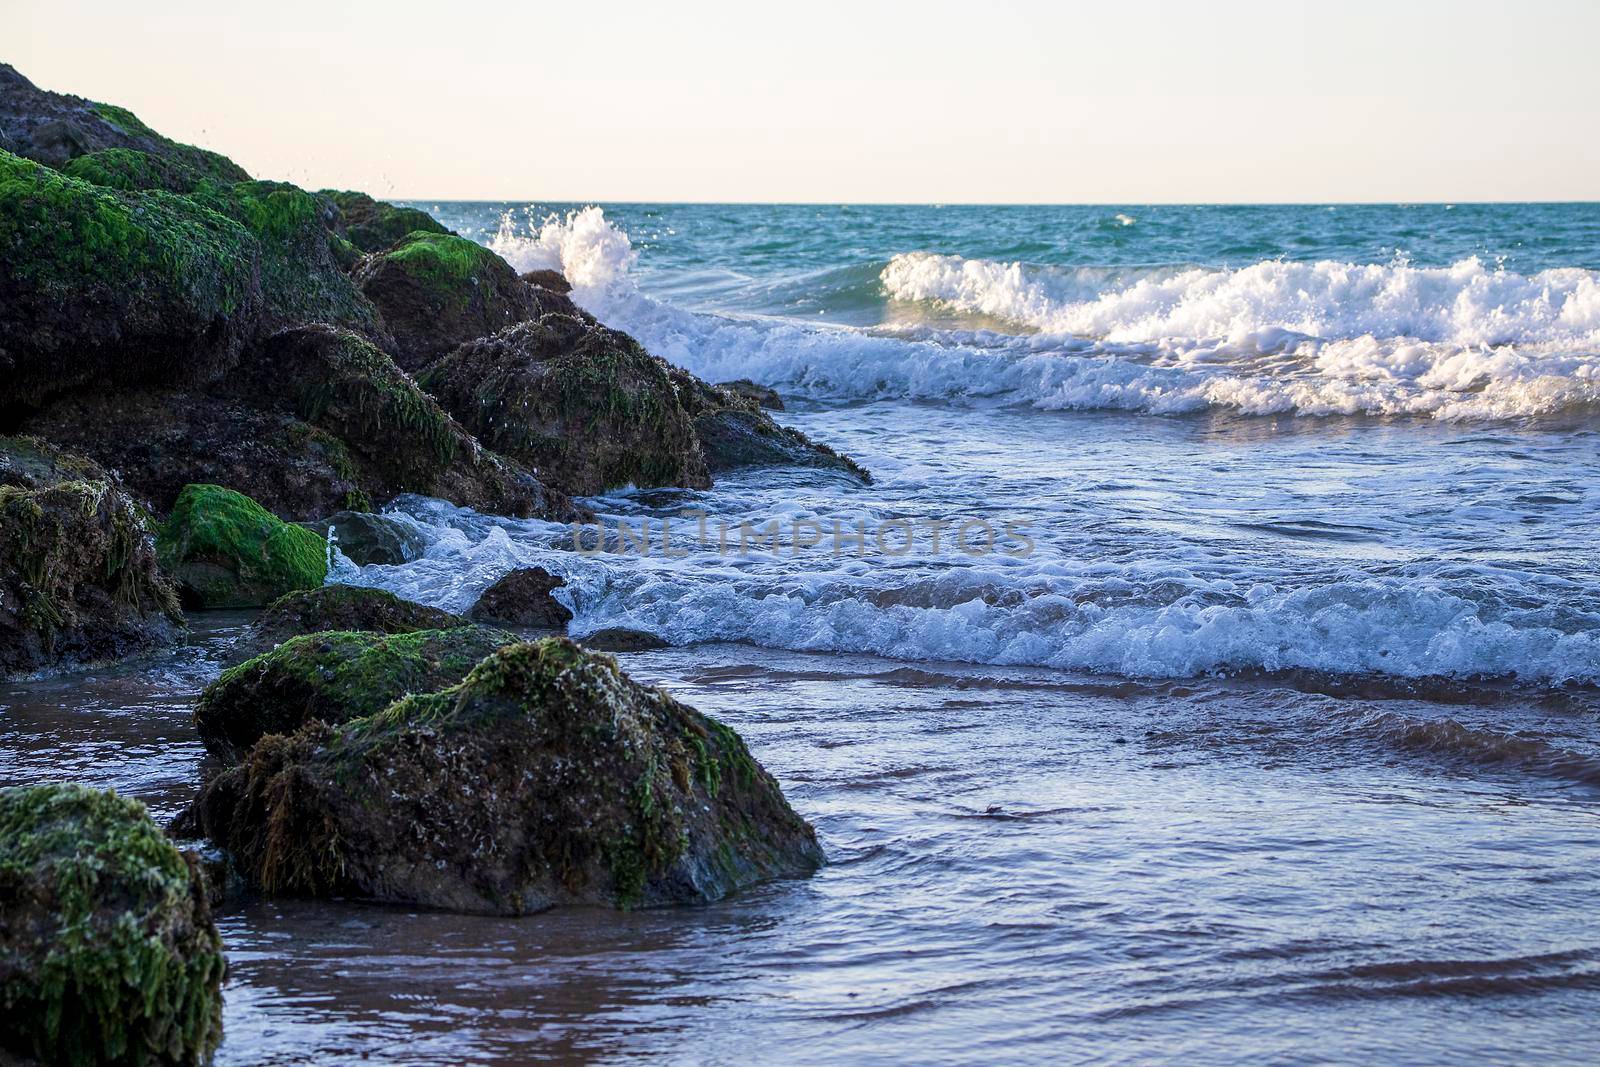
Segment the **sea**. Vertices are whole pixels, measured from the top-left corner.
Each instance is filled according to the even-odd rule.
[[[583,501],[597,517],[584,527],[493,517],[416,496],[388,506],[427,548],[403,566],[336,564],[333,577],[458,611],[509,569],[539,565],[562,577],[575,637],[618,626],[649,632],[671,647],[619,656],[626,671],[735,726],[818,833],[831,863],[811,879],[765,884],[709,907],[469,918],[342,902],[246,901],[218,917],[230,958],[222,1064],[619,1062],[1072,1063],[1594,1062],[1600,1048],[1600,591],[1600,204],[1202,206],[724,205],[415,202],[524,270],[561,269],[580,305],[661,357],[715,383],[743,378],[777,390],[779,421],[860,461],[872,483],[827,469],[757,468],[722,474],[708,491],[629,487]],[[170,815],[194,794],[200,749],[189,711],[248,618],[213,614],[175,653],[88,674],[0,685],[0,784],[65,778],[118,787]]]

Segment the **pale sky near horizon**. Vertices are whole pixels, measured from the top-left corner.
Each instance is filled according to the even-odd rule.
[[[159,4],[0,0],[1,56],[42,87],[126,105],[159,131],[227,153],[259,177],[428,199],[1060,203],[1600,200],[1600,93],[1592,84],[1600,10],[1597,0],[1412,0],[1145,2],[814,2],[543,3],[283,2],[235,7],[191,0]]]

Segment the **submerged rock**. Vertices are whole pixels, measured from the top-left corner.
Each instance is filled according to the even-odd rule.
[[[6,1055],[51,1064],[189,1064],[208,1061],[220,1038],[224,960],[202,881],[191,862],[167,840],[139,802],[73,784],[0,789],[0,1048]]]
[[[269,652],[227,670],[201,695],[194,712],[196,726],[208,751],[228,765],[237,761],[266,734],[291,733],[314,720],[334,725],[377,713],[408,693],[435,691],[459,682],[479,661],[500,646],[518,640],[513,634],[468,624],[454,629],[390,633],[351,631],[322,632],[291,638]]]
[[[381,514],[343,510],[324,518],[303,524],[327,537],[347,559],[359,566],[378,565],[395,566],[420,558],[426,549],[425,539],[418,531],[398,520]]]
[[[354,275],[366,296],[377,306],[396,343],[400,366],[413,370],[421,368],[468,340],[490,334],[543,313],[540,292],[521,280],[507,263],[488,248],[456,235],[415,231],[385,251],[367,258]],[[550,294],[553,301],[566,299]]]
[[[196,822],[262,890],[275,894],[340,894],[393,903],[492,914],[522,914],[566,903],[626,907],[711,900],[763,878],[809,875],[825,861],[812,828],[789,807],[778,787],[730,728],[624,676],[610,657],[595,655],[562,638],[504,646],[483,660],[459,684],[435,693],[407,696],[381,712],[337,727],[314,723],[289,736],[269,735],[256,744],[245,761],[206,784],[192,811]]]
[[[326,540],[313,532],[281,520],[245,495],[214,485],[197,484],[186,487],[180,494],[157,539],[156,548],[164,567],[178,580],[183,599],[199,608],[260,607],[293,590],[317,588],[327,576]]]
[[[159,570],[144,515],[102,470],[82,457],[69,456],[33,438],[0,438],[0,678],[58,666],[111,660],[176,641],[185,629],[174,589]]]
[[[718,383],[718,388],[726,390],[745,399],[754,401],[763,409],[782,411],[784,407],[781,397],[775,389],[755,382],[749,379],[737,379],[732,381]]]
[[[554,314],[466,343],[427,369],[418,381],[485,444],[534,468],[542,479],[570,493],[588,495],[621,485],[706,488],[710,482],[689,415],[679,401],[670,366],[650,355],[630,336],[580,318]]]
[[[564,630],[572,617],[572,612],[551,595],[553,590],[564,585],[564,581],[540,567],[514,569],[486,589],[469,613],[474,620],[508,626],[541,629]]]
[[[336,230],[349,240],[354,247],[365,253],[380,252],[414,232],[450,234],[449,230],[424,211],[393,205],[357,191],[325,190],[321,193],[338,207],[339,214],[334,224]]]
[[[425,630],[447,630],[470,625],[468,620],[452,613],[405,600],[385,590],[337,584],[287,594],[272,602],[253,625],[249,647],[264,650],[296,636],[331,631],[366,631],[387,634],[407,633]]]
[[[595,651],[628,653],[657,650],[671,647],[669,642],[655,634],[631,628],[614,627],[598,630],[577,640],[585,647]]]

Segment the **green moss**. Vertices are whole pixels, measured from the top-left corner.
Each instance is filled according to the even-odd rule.
[[[195,1062],[209,1057],[221,1034],[221,981],[225,966],[218,937],[190,867],[136,801],[74,785],[0,789],[0,947],[4,948],[0,1001],[6,1020],[6,1046],[45,1062],[71,1064]]]
[[[313,719],[334,724],[376,714],[412,692],[430,693],[458,682],[497,647],[517,641],[512,633],[464,624],[450,629],[410,629],[389,634],[373,631],[328,631],[294,637],[263,654],[227,670],[200,696],[194,718],[209,751],[226,760],[234,760],[266,734],[292,732]],[[330,598],[317,597],[316,613],[332,617],[349,616],[381,624],[369,603],[350,604],[343,611],[337,600],[367,601],[369,590],[353,590]],[[295,604],[285,601],[269,610],[278,616],[295,611]],[[392,616],[399,621],[405,613],[396,609]]]
[[[120,106],[97,102],[94,107],[95,112],[102,118],[111,123],[130,136],[162,139],[156,132],[140,120],[130,111]]]
[[[123,193],[94,186],[0,150],[0,246],[21,278],[44,288],[71,290],[87,281],[136,288],[162,284],[182,291],[198,304],[199,313],[226,314],[234,310],[249,290],[257,246],[240,225],[183,197],[160,191]]]
[[[468,239],[446,233],[414,231],[384,255],[389,261],[398,265],[433,298],[449,309],[458,311],[467,305],[474,290],[474,283],[496,269],[504,269],[503,261],[491,250]]]
[[[338,431],[356,440],[391,442],[390,455],[396,458],[414,444],[423,448],[440,464],[452,463],[465,436],[448,415],[382,352],[361,338],[343,332],[318,351],[327,366],[322,374],[308,376],[297,400],[298,415],[310,423],[322,423],[337,405],[343,415]],[[391,447],[405,441],[406,448]]]
[[[142,140],[161,157],[182,165],[197,175],[230,182],[248,179],[249,174],[231,160],[219,153],[178,142],[156,132],[126,108],[110,104],[98,103],[94,109],[99,116],[129,136]]]
[[[328,197],[340,210],[346,234],[353,247],[365,252],[382,251],[413,232],[448,233],[447,229],[425,212],[411,208],[400,207],[378,200],[359,192],[324,190],[321,195]]]
[[[167,568],[177,575],[187,594],[204,607],[258,607],[292,590],[314,588],[327,579],[326,539],[308,529],[284,522],[244,495],[215,485],[192,485],[184,487],[157,539],[157,550]]]
[[[160,157],[132,149],[110,148],[86,154],[72,159],[61,169],[65,175],[100,186],[127,191],[150,190],[157,189],[182,194],[190,193],[205,180],[204,176],[180,161]]]

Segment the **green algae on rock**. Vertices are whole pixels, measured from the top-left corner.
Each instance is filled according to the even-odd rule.
[[[195,722],[206,749],[228,765],[237,761],[265,735],[292,732],[312,721],[337,724],[378,712],[410,692],[431,692],[459,682],[482,659],[500,646],[518,640],[511,633],[465,624],[452,629],[385,633],[370,631],[319,632],[291,638],[270,651],[227,670],[202,695],[195,708]],[[358,621],[373,621],[370,601],[350,614],[367,616]]]
[[[249,232],[236,222],[189,199],[162,191],[126,193],[91,185],[0,150],[0,387],[5,407],[32,405],[60,392],[105,380],[151,384],[206,381],[232,366],[255,328],[263,306],[259,275],[260,248]]]
[[[54,667],[111,660],[176,641],[185,629],[174,589],[158,568],[144,513],[96,465],[31,438],[0,438],[0,678]]]
[[[491,914],[523,914],[562,904],[595,904],[622,908],[713,900],[761,879],[809,875],[825,861],[812,829],[790,806],[732,729],[626,677],[611,657],[590,653],[562,637],[500,647],[451,688],[404,697],[382,711],[336,727],[314,722],[293,734],[265,736],[243,762],[209,781],[191,811],[196,823],[227,851],[254,885],[273,895],[339,894],[398,904]]]
[[[137,801],[75,785],[56,784],[0,789],[0,1051],[44,1063],[92,1067],[103,1064],[179,1065],[207,1062],[221,1035],[221,984],[225,969],[220,938],[212,920],[202,879],[188,858],[174,847]]]
[[[156,547],[164,566],[178,581],[184,599],[201,608],[260,607],[290,591],[319,587],[327,576],[326,540],[308,529],[285,522],[243,494],[216,485],[196,484],[183,489],[158,537]]]
[[[386,590],[331,583],[315,589],[290,593],[274,601],[252,625],[251,646],[265,649],[296,636],[331,631],[366,631],[387,634],[408,633],[425,630],[449,630],[470,625],[467,619],[449,612],[405,600]]]
[[[400,366],[416,371],[466,341],[494,333],[516,323],[537,317],[549,308],[570,306],[567,298],[535,288],[520,279],[512,268],[493,251],[468,239],[449,234],[418,231],[364,261],[354,275],[364,294],[376,305],[396,344]]]
[[[488,446],[533,467],[542,480],[572,494],[591,494],[622,485],[704,488],[711,484],[689,414],[680,402],[669,365],[646,352],[632,337],[584,319],[553,313],[463,345],[422,373],[419,382]]]
[[[320,195],[329,199],[340,210],[334,228],[360,251],[368,253],[383,251],[413,232],[451,234],[449,230],[424,211],[393,205],[357,191],[322,190]]]

